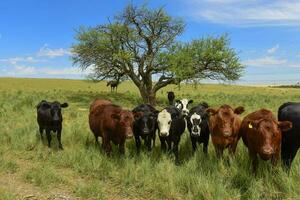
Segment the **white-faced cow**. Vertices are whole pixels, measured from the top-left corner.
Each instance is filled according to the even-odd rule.
[[[190,111],[186,119],[187,121],[187,127],[190,133],[190,137],[191,139],[193,152],[195,152],[197,147],[197,143],[203,143],[203,151],[206,155],[207,154],[207,150],[209,139],[209,125],[208,127],[209,121],[209,116],[206,110],[208,108],[208,104],[204,102],[197,106],[193,107]]]
[[[179,109],[178,109],[174,106],[169,106],[164,109],[158,114],[158,118],[157,120],[158,124],[159,136],[161,143],[161,148],[164,153],[167,149],[167,144],[169,152],[172,149],[175,155],[175,162],[178,166],[179,162],[179,158],[178,153],[180,139],[185,129],[185,122],[184,117],[181,113]],[[173,144],[173,149],[172,147]]]
[[[175,107],[179,109],[181,112],[183,116],[187,116],[189,112],[188,108],[189,104],[193,103],[193,100],[183,99],[179,100],[176,100],[175,105]]]
[[[41,135],[41,138],[43,138],[43,132],[45,129],[46,133],[48,142],[48,146],[50,149],[51,141],[51,136],[50,132],[53,131],[53,132],[57,132],[57,137],[59,144],[59,149],[63,149],[62,143],[61,142],[61,138],[62,124],[63,118],[61,112],[61,108],[65,108],[69,105],[66,103],[61,104],[57,101],[51,102],[47,102],[46,100],[42,100],[37,106],[37,120],[39,127],[39,131]]]

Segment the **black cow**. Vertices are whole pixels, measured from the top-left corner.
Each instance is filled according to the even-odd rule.
[[[140,118],[135,119],[133,126],[133,131],[135,139],[137,151],[138,154],[140,151],[141,146],[141,142],[140,138],[141,138],[146,142],[144,142],[149,152],[152,148],[151,139],[153,142],[153,147],[155,146],[155,142],[156,136],[155,134],[157,129],[157,116],[158,112],[155,108],[148,104],[141,104],[132,110],[133,114],[140,112],[142,114]]]
[[[169,101],[169,105],[173,105],[175,97],[175,95],[173,91],[169,91],[168,90],[167,95]]]
[[[209,125],[208,127],[209,121],[209,116],[206,110],[208,108],[208,104],[204,102],[197,106],[193,107],[190,111],[186,119],[187,121],[187,127],[190,133],[190,137],[191,139],[193,152],[195,152],[197,147],[197,142],[199,143],[203,143],[203,151],[206,155],[207,154],[207,150],[209,139]]]
[[[159,136],[161,143],[161,148],[164,153],[167,149],[167,144],[168,146],[168,150],[173,150],[173,151],[175,155],[175,162],[178,166],[179,163],[178,148],[181,136],[183,133],[185,129],[185,120],[183,115],[182,115],[180,110],[174,106],[169,106],[164,109],[158,114],[158,118],[157,120],[158,124]],[[173,144],[173,148],[172,148],[172,144]]]
[[[292,128],[285,132],[282,132],[281,154],[281,158],[284,166],[289,170],[291,166],[292,162],[295,157],[298,150],[300,146],[300,103],[288,102],[289,103],[285,103],[279,107],[278,114],[278,121],[288,121],[292,122]]]
[[[59,144],[59,149],[63,149],[61,141],[61,137],[62,123],[63,120],[61,112],[61,108],[65,108],[69,105],[66,103],[61,104],[57,101],[51,102],[47,102],[46,100],[42,100],[37,106],[37,120],[39,127],[39,131],[41,135],[41,138],[43,138],[43,132],[45,129],[46,133],[48,142],[48,146],[50,149],[51,137],[50,131],[57,132],[57,137]]]

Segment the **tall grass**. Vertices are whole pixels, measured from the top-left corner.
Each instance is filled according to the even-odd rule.
[[[90,102],[97,97],[110,99],[114,102],[129,109],[133,108],[141,102],[136,88],[129,82],[122,83],[117,94],[109,92],[104,83],[93,83],[86,81],[63,80],[23,79],[0,79],[0,175],[12,173],[21,177],[25,184],[31,184],[41,189],[46,194],[54,188],[63,188],[75,198],[86,199],[296,199],[300,198],[300,176],[298,172],[300,168],[299,159],[295,160],[290,175],[287,174],[279,167],[271,171],[269,162],[259,161],[259,172],[256,177],[251,173],[247,150],[240,141],[236,156],[232,159],[227,156],[222,160],[217,160],[212,144],[210,142],[208,156],[204,156],[201,145],[195,154],[192,153],[190,139],[187,132],[183,135],[180,145],[180,159],[184,162],[179,166],[174,166],[174,156],[170,154],[161,154],[159,140],[156,141],[156,147],[150,153],[145,150],[138,157],[135,147],[134,140],[127,140],[125,156],[120,156],[114,146],[112,157],[107,157],[99,147],[95,146],[94,138],[89,129],[87,117]],[[187,97],[193,99],[195,104],[205,101],[213,108],[225,103],[235,106],[245,106],[246,114],[260,108],[268,108],[275,112],[282,103],[288,101],[299,101],[300,93],[295,89],[290,89],[218,85],[201,85],[195,90],[190,84],[182,87],[180,91],[175,87],[171,86],[158,92],[158,109],[167,106],[166,91],[173,90],[178,98]],[[69,103],[69,107],[63,110],[64,123],[63,121],[62,141],[65,151],[59,151],[55,133],[52,136],[52,148],[48,149],[45,136],[41,141],[36,121],[36,105],[41,99],[56,100]],[[14,196],[7,193],[5,199],[14,198]]]

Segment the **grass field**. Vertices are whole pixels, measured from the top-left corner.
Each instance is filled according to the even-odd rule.
[[[289,176],[279,167],[274,170],[270,170],[270,163],[259,161],[259,174],[255,178],[251,172],[247,152],[240,140],[236,156],[228,165],[227,159],[217,161],[211,142],[209,146],[209,154],[206,158],[202,152],[202,147],[192,156],[191,145],[187,131],[183,136],[180,145],[180,157],[183,162],[181,166],[175,166],[173,155],[161,155],[159,139],[154,150],[150,153],[143,151],[140,156],[136,155],[134,140],[126,141],[126,153],[124,157],[120,156],[115,148],[112,155],[109,159],[101,150],[94,145],[94,138],[88,127],[88,110],[90,102],[97,97],[107,98],[118,104],[130,109],[141,103],[137,90],[130,82],[122,83],[119,88],[118,93],[110,93],[110,89],[106,87],[104,82],[96,83],[80,80],[28,79],[0,78],[0,199],[137,199],[300,199],[300,165],[299,156],[295,159]],[[178,98],[185,97],[194,99],[194,105],[202,101],[208,102],[210,106],[215,107],[225,103],[235,106],[244,106],[246,111],[243,115],[260,108],[270,109],[276,113],[279,106],[285,101],[300,101],[300,90],[291,88],[287,89],[281,88],[234,86],[222,85],[198,85],[196,89],[193,85],[184,85],[180,91],[174,86],[166,88],[158,92],[158,109],[164,107],[167,103],[166,94],[167,90],[173,90]],[[69,107],[63,110],[64,120],[63,124],[62,141],[65,151],[59,151],[55,135],[53,135],[52,148],[48,149],[45,141],[41,141],[38,131],[35,106],[42,98],[50,101],[55,100],[69,103]]]

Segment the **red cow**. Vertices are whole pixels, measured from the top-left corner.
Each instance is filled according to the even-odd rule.
[[[124,110],[119,106],[111,104],[112,103],[106,100],[98,99],[91,104],[89,118],[89,122],[90,128],[94,134],[97,144],[98,142],[98,136],[102,137],[102,146],[108,155],[110,154],[112,149],[110,141],[112,141],[115,145],[119,145],[119,150],[121,154],[125,154],[125,142],[126,138],[132,138],[133,134],[132,130],[134,118],[132,112],[127,110]],[[138,116],[140,113],[135,114]]]
[[[256,173],[257,166],[258,162],[257,154],[264,160],[271,160],[272,165],[275,166],[279,158],[281,146],[282,132],[289,130],[292,126],[292,122],[286,121],[278,122],[275,118],[271,111],[265,109],[261,109],[257,111],[249,114],[243,119],[239,135],[242,137],[244,143],[248,148],[250,158],[252,161],[253,168],[253,172]]]
[[[218,157],[222,157],[224,149],[229,148],[229,152],[234,155],[238,141],[238,135],[240,127],[241,121],[239,115],[244,112],[244,107],[238,107],[234,109],[230,106],[225,104],[226,105],[222,105],[218,110],[211,108],[207,109],[206,111],[211,114],[209,122],[209,127],[211,135],[212,142],[215,148],[216,153]]]

